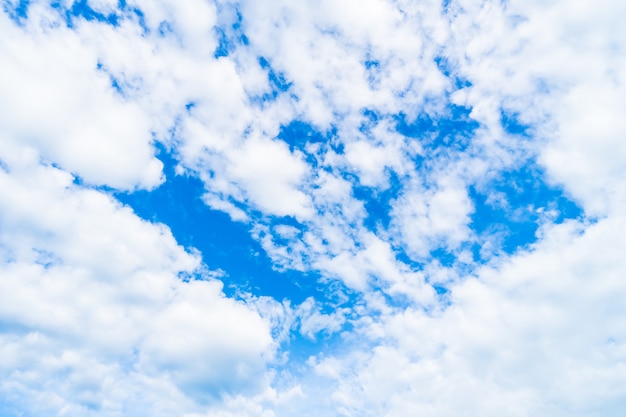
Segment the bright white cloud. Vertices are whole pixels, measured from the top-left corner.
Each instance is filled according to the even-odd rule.
[[[0,15],[0,63],[0,285],[0,411],[35,415],[268,416],[302,415],[387,416],[559,416],[620,416],[624,407],[626,346],[623,273],[626,131],[622,115],[626,102],[623,6],[612,2],[511,2],[431,1],[299,2],[135,0],[125,2],[91,0],[86,3],[100,14],[118,14],[118,26],[76,17],[68,28],[64,16],[45,2],[30,2],[27,19],[9,18],[12,1]],[[122,189],[152,189],[162,183],[162,164],[154,155],[153,141],[160,141],[178,160],[177,171],[203,180],[205,204],[249,225],[276,268],[318,273],[327,296],[341,299],[327,305],[311,296],[299,305],[239,293],[240,299],[228,298],[196,255],[179,246],[166,225],[146,223],[94,185]],[[504,171],[535,163],[547,172],[544,181],[563,187],[590,217],[554,225],[555,215],[544,214],[535,243],[510,255],[498,250],[500,235],[476,236],[470,186],[485,194],[493,207],[506,211],[512,204],[505,193],[488,187]],[[290,362],[289,340],[297,332],[312,341],[334,336],[332,347],[298,363]],[[278,139],[282,127],[295,120],[311,124],[328,142],[296,145]],[[437,147],[439,120],[453,119],[452,103],[466,108],[471,129],[444,137],[455,146]],[[228,39],[228,56],[214,57],[219,41],[217,24]],[[454,263],[446,266],[429,255],[438,248],[454,255]],[[395,129],[399,119],[415,127],[406,137]],[[509,117],[524,134],[508,132],[502,117]],[[378,203],[385,214],[372,220],[372,202]],[[476,265],[474,256],[490,260],[487,265]],[[438,295],[432,283],[448,288]],[[426,115],[434,126],[420,125]]]
[[[420,258],[426,258],[430,251],[440,247],[453,251],[463,242],[468,240],[470,232],[468,225],[473,208],[466,191],[462,185],[449,181],[444,180],[442,185],[434,190],[417,187],[408,190],[395,204],[393,213],[397,221],[398,233],[403,239],[410,251]]]
[[[621,298],[626,288],[615,278],[624,268],[618,249],[623,242],[618,231],[623,218],[599,222],[580,235],[580,225],[570,224],[546,230],[546,240],[531,253],[524,253],[496,269],[486,268],[476,277],[453,287],[450,308],[435,314],[410,309],[384,317],[378,328],[383,332],[374,350],[350,354],[332,366],[338,386],[334,398],[338,406],[343,406],[347,415],[456,415],[462,409],[470,415],[499,415],[503,412],[513,415],[587,415],[599,412],[616,416],[623,405],[623,366],[616,364],[624,361],[624,325]],[[327,361],[321,361],[318,367],[331,365]]]
[[[309,198],[296,188],[307,170],[307,165],[296,156],[290,153],[287,146],[282,142],[259,138],[251,138],[243,144],[242,148],[233,151],[231,156],[233,177],[243,184],[252,201],[256,203],[264,211],[278,216],[293,215],[299,218],[306,218],[312,215],[310,208]]]
[[[72,176],[59,169],[38,164],[38,154],[27,147],[0,150],[6,169],[0,175],[0,190],[11,197],[0,202],[2,266],[0,270],[0,315],[2,322],[1,397],[20,409],[74,415],[115,415],[128,408],[138,415],[171,415],[193,405],[193,398],[202,401],[223,391],[235,393],[241,390],[262,388],[265,383],[265,365],[272,360],[275,347],[271,334],[271,325],[249,306],[223,297],[221,283],[205,275],[206,280],[195,280],[194,276],[201,273],[198,259],[178,246],[166,226],[148,223],[137,218],[129,208],[120,206],[109,196],[98,191],[82,189],[74,185]]]
[[[153,155],[149,121],[136,103],[126,102],[115,92],[106,76],[97,70],[98,56],[74,31],[57,27],[64,22],[54,13],[32,6],[32,17],[23,28],[16,27],[3,12],[0,21],[4,35],[0,48],[0,56],[6,67],[0,82],[1,122],[4,139],[28,144],[37,148],[43,157],[80,176],[90,183],[131,189],[137,186],[151,188],[160,183],[162,165]]]

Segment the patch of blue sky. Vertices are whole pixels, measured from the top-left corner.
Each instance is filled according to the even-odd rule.
[[[212,270],[221,270],[228,274],[222,278],[225,284],[224,290],[227,295],[232,296],[243,290],[258,296],[270,296],[278,300],[288,299],[295,303],[299,303],[311,295],[320,296],[320,292],[315,288],[316,276],[293,270],[277,271],[272,262],[259,243],[250,235],[250,225],[234,221],[224,212],[213,210],[203,202],[202,197],[205,191],[203,183],[193,176],[175,174],[176,160],[172,154],[167,152],[163,146],[158,145],[160,158],[164,164],[164,170],[167,180],[159,187],[153,191],[115,192],[116,199],[133,208],[136,214],[149,221],[166,224],[181,245],[199,250],[206,265]]]
[[[455,71],[454,67],[448,58],[444,56],[437,56],[434,60],[438,68],[442,74],[452,81],[453,85],[456,89],[460,89],[472,86],[472,84],[469,80],[461,76]],[[444,1],[444,9],[447,9],[449,2]]]
[[[380,81],[380,77],[381,67],[380,61],[373,59],[369,56],[363,63],[366,71],[369,87],[376,89]]]
[[[81,18],[90,21],[96,21],[108,24],[115,27],[119,26],[120,15],[117,13],[111,13],[107,15],[101,13],[93,9],[89,4],[87,0],[79,0],[74,2],[70,8],[65,8],[61,2],[57,1],[51,3],[51,7],[56,9],[65,16],[67,26],[71,28],[74,27],[74,20],[77,18]]]
[[[449,152],[454,151],[463,152],[469,147],[471,140],[479,126],[479,123],[469,117],[471,109],[466,107],[453,104],[449,104],[444,113],[435,117],[427,113],[422,113],[414,120],[409,120],[406,114],[401,113],[394,116],[396,124],[396,131],[404,136],[418,139],[423,148],[428,151],[441,152]]]
[[[267,78],[269,87],[269,91],[257,96],[250,96],[249,98],[251,102],[256,104],[261,107],[263,107],[265,103],[272,102],[278,98],[282,94],[288,93],[293,83],[288,81],[283,73],[275,70],[268,59],[262,56],[256,58],[259,65],[267,74]],[[292,100],[298,100],[297,96],[293,94],[289,94]]]
[[[25,324],[5,319],[0,320],[0,335],[5,334],[14,335],[25,335],[33,332],[33,328]]]
[[[364,221],[364,226],[373,232],[388,229],[391,221],[392,202],[396,199],[403,185],[402,182],[396,173],[392,171],[387,171],[389,188],[383,189],[353,185],[353,193],[354,197],[363,202],[367,215]]]
[[[226,32],[223,28],[219,27],[215,27],[214,31],[218,44],[214,53],[214,58],[227,57],[231,52],[232,48],[231,44],[228,39]]]
[[[511,135],[515,135],[519,136],[528,137],[529,135],[530,126],[523,124],[519,119],[519,114],[513,112],[509,112],[502,109],[501,114],[500,121],[504,131]]]
[[[298,150],[307,153],[307,146],[311,144],[320,143],[326,144],[330,141],[331,137],[327,134],[320,132],[307,122],[300,120],[293,120],[288,124],[281,126],[277,137],[286,143],[287,143],[291,151]],[[308,155],[307,161],[314,167],[318,164],[315,155]]]
[[[364,117],[364,121],[360,128],[361,131],[365,131],[371,129],[371,127],[375,126],[377,122],[383,117],[376,111],[371,109],[366,108],[361,111],[361,113]]]
[[[214,57],[217,58],[229,56],[240,45],[246,46],[250,43],[242,28],[242,16],[239,10],[235,6],[218,2],[216,4],[218,21],[214,28],[214,33],[218,41],[218,45],[214,53]]]
[[[249,38],[245,35],[242,24],[243,20],[243,16],[239,10],[235,10],[236,19],[234,21],[231,26],[233,31],[236,36],[233,38],[240,44],[245,45],[249,45]]]
[[[449,291],[446,287],[438,284],[434,284],[436,285],[433,285],[433,288],[438,295],[443,295],[448,293]]]
[[[355,328],[355,322],[361,317],[355,310],[366,308],[362,300],[358,295],[351,293],[349,300],[335,305],[329,304],[325,305],[317,312],[326,315],[331,315],[341,310],[344,319],[338,326],[331,329],[317,329],[313,331],[305,326],[307,317],[298,319],[293,331],[290,336],[289,342],[282,347],[282,351],[288,354],[288,361],[283,367],[295,372],[311,357],[319,354],[330,355],[338,353],[346,349],[346,341],[345,337],[353,332]],[[377,317],[381,315],[379,311],[372,311],[370,315],[373,317]]]
[[[7,398],[3,395],[0,399],[0,415],[8,417],[29,417],[33,414],[26,414],[24,411],[25,408],[23,404],[19,404],[18,398],[15,396],[12,398]]]
[[[406,265],[413,270],[422,270],[425,266],[424,262],[422,262],[413,258],[406,249],[405,245],[400,242],[395,242],[392,235],[390,242],[395,256],[398,261]]]
[[[333,168],[324,164],[324,155],[331,150],[337,154],[344,154],[344,145],[338,136],[336,126],[331,126],[327,131],[323,132],[317,129],[309,123],[303,120],[295,119],[285,125],[281,125],[277,139],[281,140],[287,144],[292,152],[297,151],[301,152],[304,156],[305,160],[312,169],[317,170],[325,170],[329,172],[333,171]],[[340,175],[346,177],[346,172],[339,172]]]
[[[145,15],[143,11],[137,7],[133,7],[129,6],[126,0],[119,0],[118,5],[119,10],[123,12],[125,18],[133,18],[133,14],[136,19],[137,24],[142,28],[144,34],[150,33],[150,29],[147,25],[145,19]]]
[[[380,61],[368,58],[364,62],[364,64],[367,70],[374,70],[380,68]]]
[[[504,172],[497,178],[484,186],[478,187],[472,186],[469,190],[469,195],[474,205],[471,227],[481,240],[496,237],[495,241],[501,245],[499,249],[510,254],[533,243],[537,240],[536,232],[541,224],[546,221],[561,223],[567,219],[575,219],[583,217],[583,210],[573,201],[568,198],[562,189],[548,185],[544,180],[545,176],[541,169],[534,165],[530,164],[518,169]]]
[[[9,17],[12,20],[16,23],[21,25],[24,20],[28,18],[28,9],[30,4],[30,0],[19,0],[17,3],[13,1],[9,0],[3,0],[3,10]]]
[[[385,116],[374,110],[367,108],[361,110],[362,120],[361,124],[359,127],[359,131],[368,138],[374,140],[376,139],[374,134],[372,133],[372,129],[376,127],[378,124]]]
[[[329,355],[346,349],[344,335],[354,328],[350,321],[345,321],[340,328],[333,331],[322,330],[313,334],[312,336],[293,333],[288,345],[284,346],[282,352],[288,353],[288,360],[284,368],[297,372],[307,360],[311,357],[320,354]]]
[[[107,70],[107,68],[99,61],[96,66],[97,70],[103,72],[109,79],[110,84],[114,91],[123,97],[125,93],[123,86],[123,82],[120,81],[117,77]]]
[[[293,333],[291,341],[283,348],[282,352],[287,354],[287,362],[281,367],[287,369],[294,373],[299,373],[299,371],[304,371],[304,369],[300,369],[303,363],[306,363],[307,359],[320,353],[321,351],[326,352],[330,351],[327,340],[326,342],[319,337],[311,338]]]
[[[455,263],[457,259],[456,254],[442,247],[440,247],[435,249],[430,252],[430,259],[438,261],[442,266],[447,267],[452,267]]]
[[[258,59],[259,64],[262,68],[268,72],[268,78],[272,87],[272,94],[274,98],[279,94],[288,91],[293,84],[293,83],[286,80],[284,73],[276,71],[271,65],[267,58],[261,56]]]

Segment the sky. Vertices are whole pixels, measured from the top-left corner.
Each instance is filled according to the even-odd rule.
[[[622,416],[626,403],[626,35],[625,2],[578,0],[335,0],[2,0],[0,19],[0,415],[10,417],[283,417]]]

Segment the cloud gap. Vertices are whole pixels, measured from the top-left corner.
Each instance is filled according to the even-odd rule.
[[[116,198],[125,204],[131,206],[137,215],[149,221],[163,223],[169,226],[177,240],[185,247],[199,249],[208,268],[227,271],[227,275],[221,278],[225,283],[224,290],[228,296],[234,296],[242,287],[258,296],[271,296],[278,300],[286,298],[296,302],[305,299],[306,295],[295,282],[311,280],[297,271],[289,270],[280,272],[276,271],[260,244],[250,236],[250,229],[248,224],[232,221],[227,213],[210,209],[202,200],[205,191],[203,182],[189,174],[176,174],[178,162],[175,155],[157,142],[158,157],[164,164],[166,181],[153,191],[140,190],[131,193],[115,192]]]
[[[536,234],[540,226],[546,222],[559,224],[569,219],[581,219],[584,215],[582,208],[573,201],[569,199],[561,188],[548,185],[545,181],[545,173],[538,167],[532,165],[502,172],[487,185],[471,186],[469,192],[474,204],[474,212],[472,216],[472,228],[483,242],[488,240],[493,244],[493,237],[500,248],[493,248],[496,252],[501,249],[506,253],[511,254],[536,242],[538,238]]]
[[[21,26],[23,26],[25,22],[28,18],[28,11],[30,4],[30,0],[20,0],[16,2],[9,0],[3,0],[3,11],[9,16],[12,21]]]

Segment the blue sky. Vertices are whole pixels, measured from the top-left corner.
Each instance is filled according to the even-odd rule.
[[[0,414],[10,416],[183,416],[187,417],[302,416],[619,416],[626,405],[626,341],[624,259],[626,128],[620,112],[626,105],[623,5],[557,1],[553,3],[373,0],[330,2],[170,0],[3,0],[0,16],[0,259]]]

